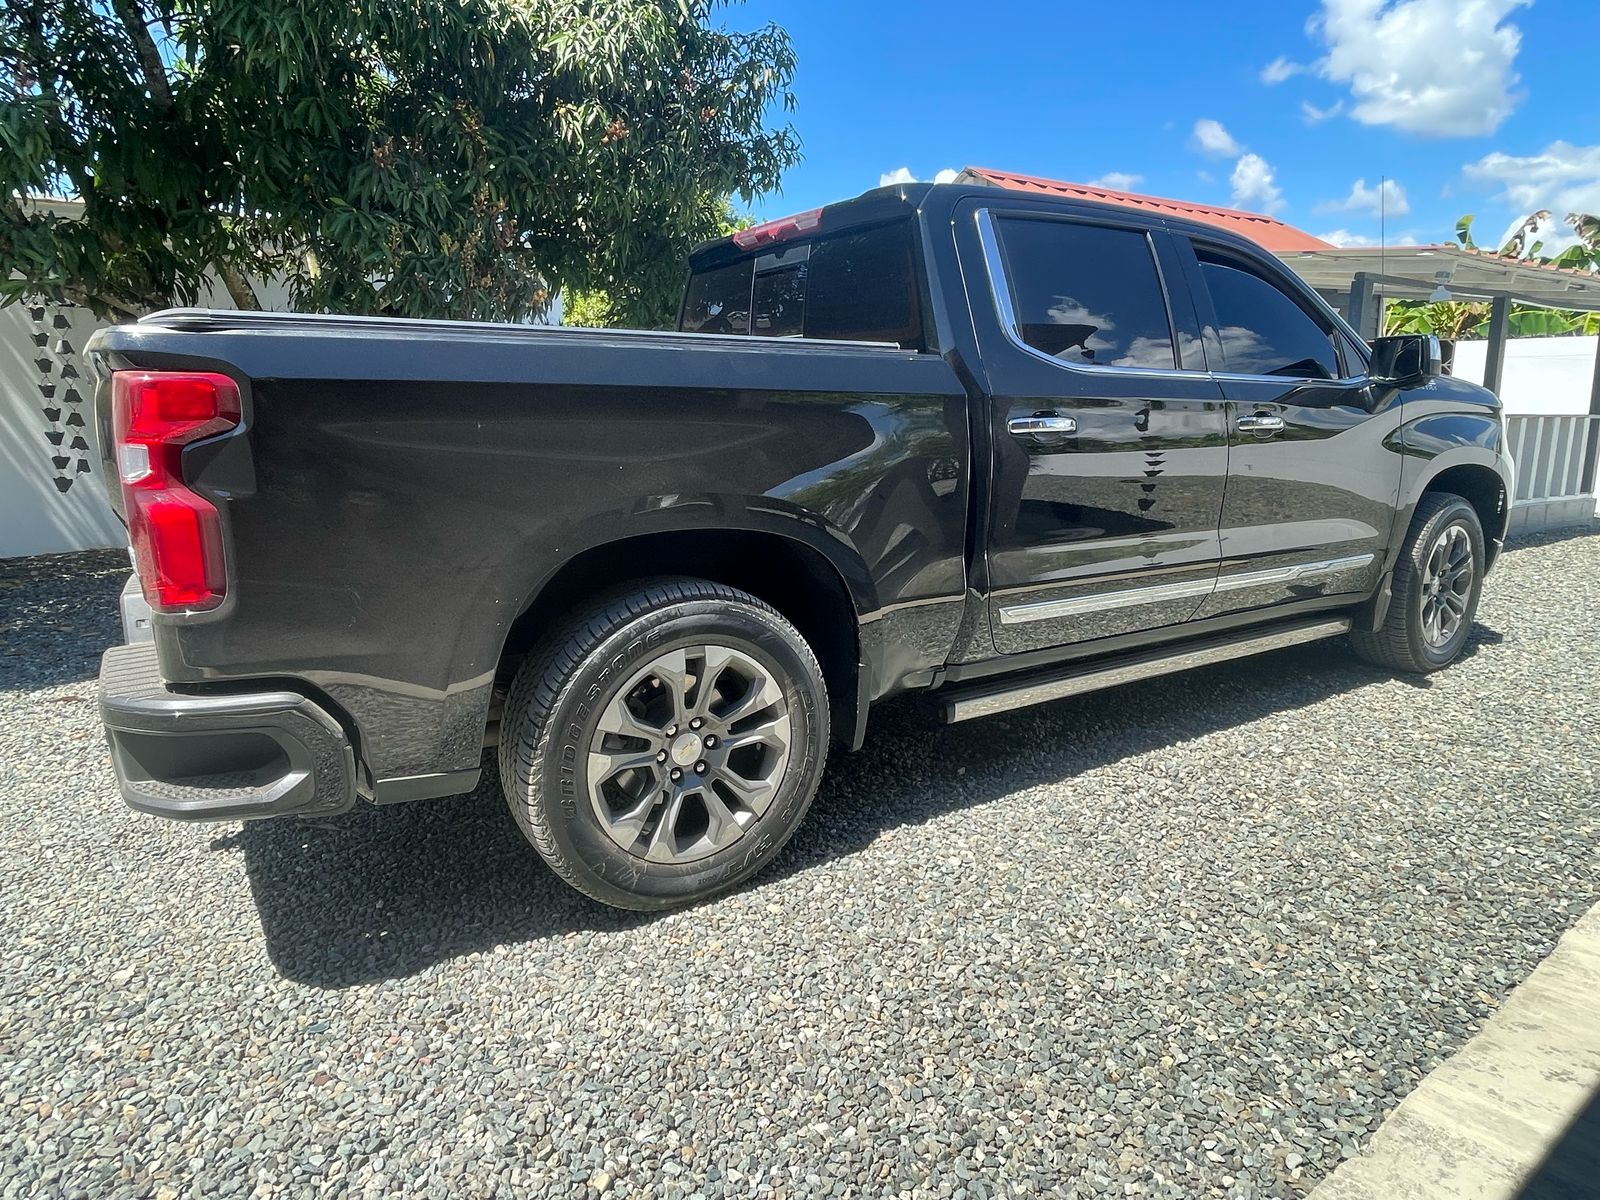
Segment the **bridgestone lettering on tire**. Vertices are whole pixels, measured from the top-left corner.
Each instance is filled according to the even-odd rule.
[[[1455,660],[1467,644],[1481,594],[1486,559],[1484,534],[1476,510],[1463,497],[1443,492],[1425,494],[1417,507],[1394,572],[1391,602],[1382,627],[1375,631],[1355,630],[1349,635],[1353,647],[1363,658],[1392,670],[1418,674],[1437,672]]]
[[[509,692],[499,749],[500,778],[511,810],[524,834],[559,877],[591,897],[617,907],[652,910],[693,902],[736,886],[772,860],[803,819],[820,780],[828,739],[828,702],[822,672],[809,646],[777,611],[748,594],[704,580],[666,579],[633,585],[598,601],[554,630],[524,661]]]

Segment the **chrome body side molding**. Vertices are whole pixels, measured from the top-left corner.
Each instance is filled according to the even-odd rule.
[[[1376,561],[1373,553],[1363,554],[1277,568],[1226,575],[1219,578],[1151,586],[1074,598],[1024,603],[1000,607],[999,612],[1001,624],[1012,625],[1194,597],[1199,598],[1223,592],[1310,579],[1365,567]]]

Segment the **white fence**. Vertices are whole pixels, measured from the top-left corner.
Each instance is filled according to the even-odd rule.
[[[1581,414],[1511,415],[1507,417],[1507,435],[1511,455],[1516,467],[1516,485],[1511,524],[1512,533],[1592,523],[1596,515],[1596,496],[1593,483],[1585,489],[1584,476],[1590,443],[1600,425],[1600,416]]]

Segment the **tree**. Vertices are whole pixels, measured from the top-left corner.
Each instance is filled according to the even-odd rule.
[[[574,327],[601,328],[631,325],[648,328],[665,328],[676,323],[687,268],[680,257],[671,290],[651,296],[631,295],[637,290],[634,281],[625,277],[599,281],[599,285],[566,294],[563,298],[562,324]],[[753,218],[737,210],[729,198],[708,198],[702,202],[698,232],[690,240],[690,245],[725,236],[754,224]]]
[[[0,282],[0,303],[37,291],[118,318],[197,297],[212,269],[242,307],[255,304],[247,277],[283,277],[298,307],[403,316],[515,319],[542,310],[552,289],[608,286],[624,319],[655,320],[681,286],[684,254],[705,232],[705,197],[769,191],[799,156],[793,129],[769,125],[772,112],[792,107],[793,52],[787,34],[771,24],[748,34],[712,25],[719,0],[379,0],[357,5],[278,0],[9,0],[0,13],[0,256],[17,274]],[[55,193],[82,201],[82,217],[62,217],[27,198]]]
[[[1386,308],[1385,332],[1389,334],[1433,333],[1450,340],[1486,335],[1491,305],[1480,301],[1396,301]],[[1530,241],[1553,214],[1542,209],[1524,218],[1498,252],[1498,256],[1580,271],[1600,272],[1600,218],[1580,213],[1569,213],[1565,219],[1578,235],[1578,242],[1553,258],[1543,254],[1543,242]],[[1508,313],[1511,337],[1536,337],[1600,333],[1600,314],[1557,309],[1514,303]],[[1465,215],[1456,222],[1456,240],[1466,249],[1484,254],[1473,238],[1474,215]]]

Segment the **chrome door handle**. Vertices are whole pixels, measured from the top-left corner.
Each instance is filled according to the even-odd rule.
[[[1260,413],[1250,415],[1242,415],[1237,420],[1237,426],[1240,431],[1261,434],[1268,434],[1282,431],[1285,427],[1285,422],[1283,418],[1275,415]]]
[[[1075,419],[1048,412],[1038,412],[1030,416],[1009,418],[1008,429],[1013,436],[1048,440],[1067,437],[1077,433],[1077,423]]]

